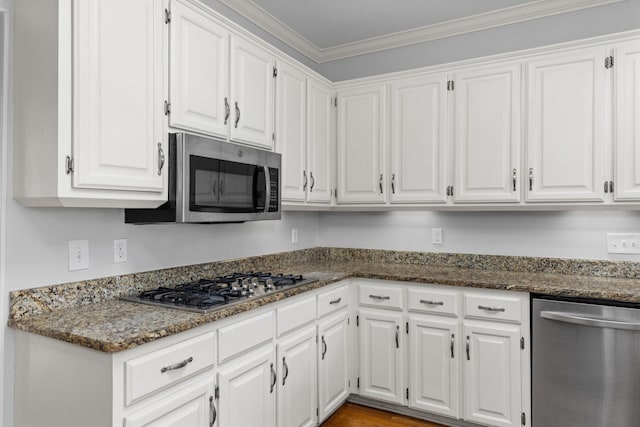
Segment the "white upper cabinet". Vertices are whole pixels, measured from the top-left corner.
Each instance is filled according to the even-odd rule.
[[[626,201],[635,201],[640,200],[640,68],[640,41],[633,41],[622,45],[616,48],[614,53],[615,91],[615,116],[614,120],[615,126],[615,183],[614,192],[615,200]]]
[[[228,138],[228,123],[230,116],[229,91],[229,31],[211,19],[206,12],[178,1],[172,1],[171,6],[170,43],[170,100],[171,110],[169,124],[173,127],[189,130],[223,138]]]
[[[390,165],[391,203],[418,203],[445,202],[446,154],[447,78],[444,74],[395,81],[391,85],[391,150]]]
[[[594,48],[542,57],[527,64],[527,103],[528,107],[527,138],[527,201],[586,201],[599,202],[604,200],[605,164],[605,124],[607,103],[605,97],[606,86],[604,61],[607,55],[605,48]]]
[[[231,127],[230,136],[231,140],[258,146],[262,148],[273,149],[274,118],[274,57],[268,52],[247,40],[232,35],[231,42]]]
[[[338,158],[338,169],[337,184],[338,192],[337,203],[385,203],[387,194],[387,186],[385,178],[385,155],[387,134],[387,107],[386,94],[387,88],[385,84],[376,84],[345,89],[338,92],[338,127],[337,136]]]
[[[454,133],[455,168],[453,186],[453,197],[455,202],[520,202],[520,192],[518,183],[520,163],[520,134],[521,110],[520,103],[521,81],[521,64],[510,64],[481,68],[471,68],[454,74],[452,83],[455,100]]]
[[[278,61],[277,67],[278,71],[276,82],[276,150],[282,154],[282,200],[305,202],[308,180],[308,173],[305,166],[307,157],[305,140],[306,136],[306,76],[299,70],[282,61]]]
[[[329,204],[332,199],[333,167],[334,161],[332,156],[334,139],[334,110],[332,102],[332,92],[329,86],[309,77],[307,87],[307,162],[308,180],[307,202]]]

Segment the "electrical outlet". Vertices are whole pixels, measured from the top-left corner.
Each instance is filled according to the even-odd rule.
[[[443,241],[443,232],[441,228],[433,228],[432,231],[432,244],[437,245],[442,245]]]
[[[640,254],[640,234],[635,234],[629,233],[625,234],[621,233],[607,233],[607,249],[608,253],[627,254]]]
[[[85,269],[89,269],[89,249],[88,240],[76,240],[72,241],[69,241],[68,262],[68,267],[69,271],[73,271]]]
[[[127,262],[127,239],[114,239],[114,263],[120,263]]]
[[[292,228],[291,233],[291,243],[293,244],[297,244],[298,242],[298,229],[296,228]]]

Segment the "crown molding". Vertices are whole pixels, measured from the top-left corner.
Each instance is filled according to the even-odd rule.
[[[219,0],[223,3],[296,50],[318,63],[326,62],[429,41],[502,26],[608,4],[620,2],[626,0],[540,0],[471,16],[384,35],[326,48],[319,48],[290,27],[250,0]]]

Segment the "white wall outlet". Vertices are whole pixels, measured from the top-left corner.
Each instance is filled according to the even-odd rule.
[[[114,263],[120,263],[127,262],[127,239],[114,239]]]
[[[298,242],[298,229],[296,228],[292,228],[291,233],[291,243],[293,244],[297,244]]]
[[[68,267],[69,271],[74,271],[89,268],[89,245],[88,240],[75,240],[73,241],[69,241],[68,262]]]
[[[640,254],[640,234],[628,233],[607,233],[607,249],[608,253],[627,254]]]
[[[437,245],[442,245],[443,241],[443,232],[441,228],[433,228],[432,231],[432,244]]]

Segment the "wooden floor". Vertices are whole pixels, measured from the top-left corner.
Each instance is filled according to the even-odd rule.
[[[443,427],[441,425],[404,416],[399,415],[392,413],[350,403],[345,403],[339,410],[320,426],[323,427]]]

